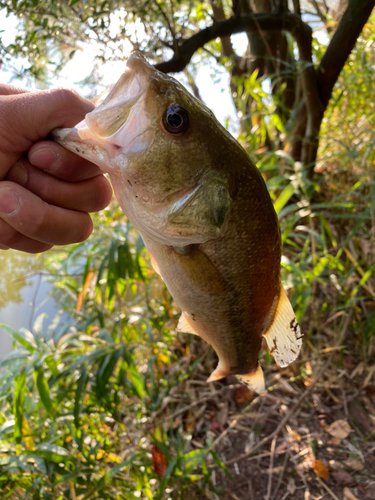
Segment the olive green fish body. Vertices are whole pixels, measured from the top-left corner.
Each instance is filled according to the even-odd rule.
[[[188,93],[184,87],[172,78],[157,71],[136,51],[129,59],[125,73],[106,95],[97,99],[98,107],[73,129],[56,130],[55,137],[64,146],[99,165],[110,176],[117,199],[131,222],[139,231],[150,254],[153,266],[163,279],[182,312],[178,330],[197,334],[213,346],[219,358],[219,365],[208,380],[216,380],[232,374],[260,393],[265,387],[258,357],[263,335],[278,364],[285,366],[296,358],[301,346],[301,334],[291,306],[280,281],[281,244],[277,217],[262,177],[244,150],[217,121],[210,110]]]

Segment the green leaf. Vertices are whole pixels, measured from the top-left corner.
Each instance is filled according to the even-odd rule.
[[[78,429],[79,425],[79,418],[81,403],[81,398],[84,392],[88,379],[88,375],[86,367],[84,367],[81,375],[78,380],[76,393],[75,397],[74,408],[74,413],[73,411],[74,416],[75,424]]]
[[[35,370],[37,388],[42,402],[46,410],[54,420],[55,416],[55,410],[54,410],[50,395],[49,387],[44,375],[42,368]]]
[[[0,324],[0,328],[1,327],[23,346],[28,350],[31,352],[36,351],[37,347],[35,340],[32,334],[28,330],[24,329],[20,330],[20,333],[14,330],[8,326],[4,324]]]
[[[233,477],[222,461],[220,459],[217,454],[213,451],[211,449],[211,454],[214,460],[219,467],[225,472],[228,477],[234,481],[235,481]]]
[[[22,426],[23,420],[25,399],[26,383],[26,374],[24,370],[16,376],[15,381],[15,390],[14,397],[13,412],[15,416],[14,436],[17,442],[20,442],[22,437]]]
[[[171,476],[172,475],[177,463],[178,458],[174,457],[170,462],[168,465],[167,469],[161,481],[158,489],[157,494],[156,500],[160,500],[163,498],[163,494],[166,487]]]
[[[36,455],[40,456],[49,461],[58,463],[67,461],[72,460],[72,457],[68,451],[64,448],[54,444],[47,443],[43,443],[38,445],[35,449],[29,452],[24,451],[24,453],[32,455]]]
[[[285,133],[285,129],[283,124],[279,116],[275,113],[270,115],[270,120],[271,122],[280,132]]]
[[[184,455],[181,460],[181,467],[184,467],[184,472],[185,472],[189,474],[205,459],[208,452],[209,451],[204,449],[202,450],[194,450]]]
[[[136,393],[142,401],[145,395],[144,386],[144,379],[142,375],[138,372],[137,368],[134,365],[129,367],[127,375],[129,379],[132,383],[134,387]]]
[[[278,215],[280,211],[293,195],[295,191],[294,190],[293,186],[289,183],[283,190],[274,204],[274,209]]]

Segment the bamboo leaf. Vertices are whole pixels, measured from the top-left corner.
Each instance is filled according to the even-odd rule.
[[[47,381],[45,378],[43,370],[41,368],[35,370],[35,374],[36,382],[39,394],[44,407],[53,419],[55,418],[55,411],[51,400],[49,388]]]

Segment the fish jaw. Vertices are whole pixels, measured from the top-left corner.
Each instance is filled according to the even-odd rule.
[[[110,176],[116,196],[125,214],[138,230],[161,244],[182,247],[193,244],[202,244],[210,239],[219,237],[225,232],[230,214],[231,201],[230,184],[227,173],[211,167],[220,163],[211,157],[211,144],[202,148],[202,155],[197,152],[197,143],[203,132],[212,134],[216,138],[217,133],[211,122],[215,120],[209,110],[194,101],[178,82],[160,73],[151,66],[140,53],[134,52],[128,60],[125,72],[117,83],[102,97],[96,99],[98,107],[74,128],[57,130],[53,133],[55,140],[73,152],[96,164]],[[164,112],[173,102],[184,108],[192,107],[190,115],[192,129],[184,136],[171,136],[162,126]],[[206,119],[207,127],[202,126]]]
[[[97,107],[91,112],[86,115],[84,119],[73,128],[55,129],[52,133],[54,139],[69,150],[98,165],[104,173],[120,173],[126,171],[129,155],[141,153],[151,146],[154,136],[154,131],[150,123],[146,100],[146,94],[148,89],[153,68],[140,53],[134,52],[128,60],[125,71],[118,81],[110,90],[105,92],[94,100]]]

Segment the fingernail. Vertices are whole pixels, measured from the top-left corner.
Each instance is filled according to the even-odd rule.
[[[7,179],[20,185],[24,187],[28,179],[28,172],[26,168],[21,162],[17,161],[12,167],[8,174]]]
[[[15,212],[19,205],[20,199],[16,192],[9,188],[5,188],[0,190],[0,212],[10,215]]]
[[[61,159],[59,155],[53,151],[47,148],[43,148],[31,153],[29,156],[30,163],[44,170],[51,172],[56,171],[60,167],[61,163]]]

